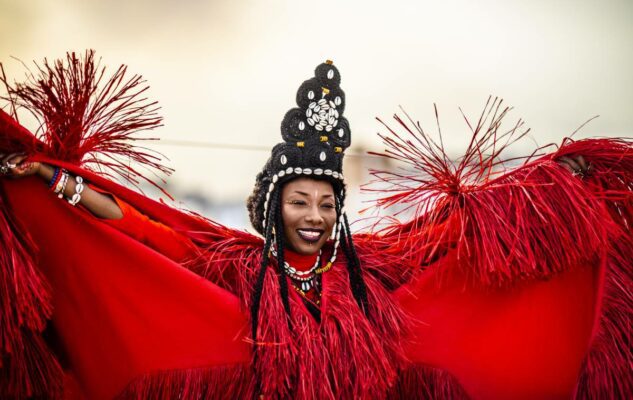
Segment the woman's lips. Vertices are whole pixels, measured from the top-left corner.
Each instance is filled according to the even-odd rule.
[[[313,229],[298,229],[297,232],[300,237],[304,240],[311,243],[318,242],[323,234],[324,232],[323,230]]]

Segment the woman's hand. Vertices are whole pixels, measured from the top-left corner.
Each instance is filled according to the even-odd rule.
[[[557,159],[557,163],[566,169],[575,176],[579,176],[582,178],[592,172],[592,166],[586,162],[583,156],[579,155],[577,156],[563,156]]]
[[[28,156],[23,153],[16,153],[6,154],[0,153],[0,174],[15,177],[23,177],[33,175],[40,171],[42,164],[38,162],[33,162],[28,160]]]

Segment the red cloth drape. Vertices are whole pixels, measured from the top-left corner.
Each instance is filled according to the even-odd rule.
[[[414,282],[396,291],[400,303],[416,321],[413,338],[406,345],[407,354],[413,362],[427,364],[449,372],[454,375],[471,397],[478,399],[525,399],[570,398],[576,384],[581,365],[590,345],[600,303],[600,291],[604,266],[598,263],[570,270],[546,281],[518,284],[506,289],[477,288],[470,285],[459,275],[450,273],[438,278],[436,269],[431,268]],[[454,253],[442,261],[449,262]],[[439,278],[443,284],[438,287]]]
[[[67,359],[68,367],[75,376],[86,398],[93,399],[109,399],[116,395],[133,379],[147,372],[159,370],[196,368],[248,362],[250,348],[243,338],[247,322],[237,297],[189,271],[156,251],[60,200],[36,177],[20,181],[2,181],[12,208],[39,248],[37,256],[39,265],[52,286],[54,311],[52,323],[59,343],[58,351]],[[146,224],[138,228],[149,234]]]

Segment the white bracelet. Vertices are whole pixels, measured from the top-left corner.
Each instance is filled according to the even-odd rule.
[[[64,170],[62,172],[62,176],[60,180],[55,189],[55,193],[59,194],[58,195],[58,198],[63,198],[64,194],[67,184],[69,178],[69,174]]]
[[[80,202],[81,198],[81,194],[83,191],[84,187],[83,182],[83,178],[80,176],[76,176],[75,179],[76,184],[75,187],[75,192],[72,196],[71,198],[68,198],[68,202],[73,206],[75,206]]]

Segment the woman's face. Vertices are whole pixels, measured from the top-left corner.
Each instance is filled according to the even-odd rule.
[[[285,242],[287,247],[300,254],[307,255],[313,254],[320,250],[331,235],[337,217],[336,213],[334,192],[332,186],[329,182],[301,177],[288,182],[282,189],[281,197],[282,207],[282,213],[285,235]]]

